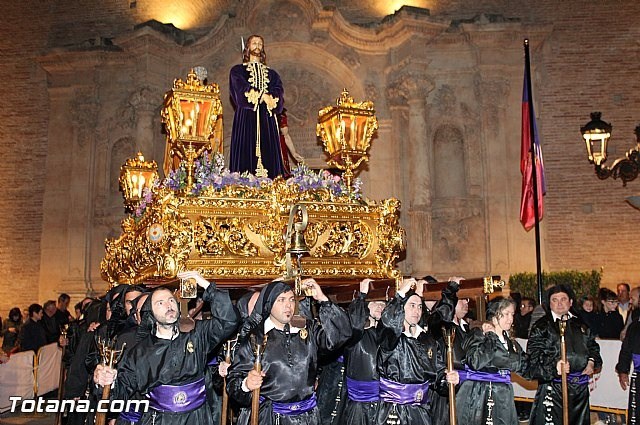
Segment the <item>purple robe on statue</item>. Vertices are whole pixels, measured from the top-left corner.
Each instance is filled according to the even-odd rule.
[[[232,131],[230,161],[230,172],[241,172],[248,171],[255,175],[258,162],[256,150],[257,129],[259,120],[260,149],[262,164],[268,172],[268,177],[272,179],[285,173],[280,145],[280,136],[277,121],[277,114],[282,112],[284,101],[284,89],[280,78],[276,71],[261,64],[236,64],[230,71],[230,94],[235,110]],[[246,94],[253,90],[260,93],[261,87],[274,98],[278,98],[276,106],[272,111],[268,111],[266,104],[259,101],[257,107]],[[262,66],[266,72],[256,76],[250,81],[252,67],[259,70]]]

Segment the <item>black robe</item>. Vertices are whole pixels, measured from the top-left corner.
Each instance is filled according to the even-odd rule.
[[[518,416],[515,408],[513,386],[509,383],[502,383],[466,380],[461,383],[456,398],[457,418],[458,424],[484,424],[492,420],[494,425],[519,425]],[[465,364],[474,371],[496,373],[501,370],[507,370],[522,374],[527,368],[527,357],[518,343],[506,337],[507,347],[505,347],[494,332],[484,334],[481,329],[476,328],[470,332],[464,343],[463,348],[465,352]]]
[[[341,378],[336,384],[334,400],[335,407],[330,416],[330,425],[353,424],[374,424],[378,402],[357,402],[350,400],[347,394],[348,386],[346,377],[360,381],[378,381],[378,375],[376,362],[378,349],[376,327],[364,328],[369,321],[369,312],[366,294],[361,294],[349,305],[349,317],[352,328],[352,336],[346,344],[343,350],[344,361],[341,365]]]
[[[634,321],[628,329],[620,350],[618,362],[615,368],[618,373],[630,374],[631,367],[633,356],[640,356],[640,322]],[[629,396],[628,415],[627,424],[640,423],[640,392],[640,381],[635,367],[631,376],[629,388]],[[632,417],[636,421],[632,423]]]
[[[430,392],[430,400],[431,416],[434,424],[443,425],[450,425],[449,402],[449,397],[448,393],[442,394],[435,390]],[[453,343],[453,351],[454,369],[459,371],[464,369],[464,362],[465,353],[463,346],[469,332],[468,324],[464,323],[464,327],[452,322],[451,325],[455,333]],[[460,384],[456,385],[456,392],[459,390]],[[443,348],[446,349],[446,343]],[[443,355],[446,357],[446,351]]]
[[[153,335],[149,335],[126,353],[123,359],[118,366],[118,372],[114,387],[111,391],[111,399],[129,400],[136,392],[145,395],[160,385],[184,385],[204,378],[209,353],[219,344],[235,331],[238,321],[238,317],[227,292],[216,289],[212,282],[203,295],[203,299],[211,304],[212,319],[204,321],[197,321],[194,329],[189,332],[180,332],[174,340],[161,339]],[[206,402],[192,411],[181,413],[161,412],[150,408],[148,412],[144,413],[139,423],[159,425],[166,424],[207,424],[212,423],[211,411]]]
[[[320,419],[317,407],[305,413],[290,416],[274,414],[272,410],[272,402],[296,402],[306,400],[313,396],[317,376],[319,352],[328,354],[340,348],[351,336],[351,329],[347,315],[341,308],[329,302],[322,302],[319,309],[319,320],[308,320],[305,328],[298,332],[292,332],[288,334],[275,328],[267,332],[267,340],[261,363],[265,375],[259,394],[265,400],[260,404],[259,421],[260,425],[269,425],[277,423],[281,425],[319,425]],[[230,395],[241,407],[238,419],[238,425],[246,425],[250,422],[252,393],[243,391],[242,382],[254,367],[255,355],[252,342],[253,338],[249,338],[240,345],[234,357],[227,381],[227,389]],[[263,329],[257,329],[256,341],[262,343]]]
[[[424,331],[419,333],[416,337],[410,337],[404,334],[404,305],[411,294],[404,298],[397,294],[384,310],[378,326],[378,338],[380,345],[377,364],[380,379],[385,379],[402,384],[421,384],[429,381],[429,393],[433,388],[437,391],[446,391],[446,384],[444,380],[445,369],[442,346],[438,345],[434,337],[429,333]],[[397,404],[380,400],[377,415],[377,424],[398,423],[402,425],[415,424],[429,425],[432,423],[428,403],[414,405],[410,404]],[[428,394],[424,394],[424,398],[428,398]]]
[[[549,423],[562,423],[562,397],[561,382],[553,382],[561,377],[556,372],[556,365],[560,358],[561,347],[559,327],[549,312],[532,326],[527,346],[527,353],[529,357],[529,367],[526,373],[527,379],[537,379],[539,384],[535,397],[530,418],[530,425],[541,425]],[[568,320],[565,336],[567,355],[571,373],[581,373],[587,365],[589,359],[594,360],[595,370],[602,366],[599,346],[589,328],[576,316]],[[569,423],[573,425],[590,425],[589,386],[574,383],[569,380]]]

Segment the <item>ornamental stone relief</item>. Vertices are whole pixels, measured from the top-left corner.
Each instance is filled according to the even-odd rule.
[[[97,127],[98,114],[100,110],[100,105],[95,96],[92,90],[79,89],[76,94],[70,108],[77,113],[71,114],[72,124],[76,130],[77,137],[76,140],[79,147],[84,147],[93,136],[93,131]]]
[[[483,218],[482,210],[483,200],[454,200],[434,201],[434,206],[432,211],[433,231],[434,266],[443,269],[451,269],[452,262],[456,268],[481,270],[484,263],[484,253],[486,248],[484,244],[484,228],[482,224]]]
[[[455,109],[456,105],[456,97],[453,88],[447,84],[443,84],[436,92],[433,106],[441,113],[444,115],[449,115],[453,113]]]
[[[331,87],[325,78],[307,70],[289,67],[279,70],[285,89],[285,106],[287,110],[289,132],[298,152],[306,158],[324,158],[322,146],[318,143],[316,135],[317,111],[334,101],[333,97],[327,98],[335,93],[336,98],[342,88]]]
[[[508,81],[502,79],[488,80],[484,80],[479,76],[474,77],[474,92],[477,99],[483,110],[485,110],[494,119],[498,119],[498,115],[500,110],[504,111],[506,107],[506,101],[508,97],[510,87]]]
[[[299,39],[301,34],[306,34],[311,26],[306,13],[296,3],[288,1],[276,1],[272,2],[263,2],[254,15],[250,19],[249,28],[259,28],[258,33],[264,36],[269,35],[269,38],[276,40],[286,40]],[[279,22],[287,24],[273,25],[265,25],[264,23],[273,21],[275,17]]]

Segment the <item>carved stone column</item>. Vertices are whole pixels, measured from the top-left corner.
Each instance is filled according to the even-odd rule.
[[[493,274],[508,274],[510,270],[510,262],[509,247],[514,245],[510,242],[508,228],[505,224],[514,219],[510,216],[514,210],[508,206],[513,202],[507,198],[512,182],[516,181],[519,188],[520,180],[518,174],[510,178],[509,169],[504,164],[518,163],[507,157],[509,149],[503,148],[514,142],[513,134],[519,135],[519,130],[505,134],[505,126],[509,121],[507,114],[507,110],[510,88],[508,79],[499,77],[495,69],[489,69],[486,76],[481,73],[474,83],[475,93],[480,105],[481,137],[484,141],[479,144],[477,154],[484,159],[483,187],[484,191],[484,211],[486,235],[486,262],[487,272]]]
[[[408,179],[407,183],[408,187],[410,227],[407,233],[408,237],[408,248],[411,252],[412,266],[412,275],[432,273],[432,239],[431,210],[433,185],[432,184],[432,141],[427,139],[426,104],[427,95],[434,87],[434,83],[422,73],[406,73],[401,79],[400,86],[407,97],[408,111],[408,146],[406,160]]]
[[[409,248],[411,238],[409,233],[410,225],[409,212],[411,204],[409,194],[409,177],[407,164],[409,156],[409,149],[407,125],[409,113],[406,94],[397,82],[386,88],[386,99],[391,118],[391,131],[389,143],[392,145],[392,156],[397,163],[394,173],[394,180],[398,182],[398,186],[395,196],[400,198],[401,206],[400,223],[407,231],[408,243],[404,261],[399,264],[404,274],[410,274],[412,265],[412,254],[413,250]]]
[[[426,97],[435,85],[425,75],[413,72],[404,72],[387,90],[397,147],[400,160],[400,179],[402,183],[403,212],[402,223],[407,230],[407,272],[412,274],[430,272],[432,267],[431,212],[432,184],[430,159],[431,153],[430,143],[426,138]]]
[[[76,98],[73,104],[72,124],[74,129],[76,144],[81,149],[74,149],[74,158],[72,164],[73,183],[70,195],[73,204],[83,207],[70,210],[70,223],[79,223],[78,231],[69,233],[69,238],[77,239],[75,243],[69,243],[70,250],[69,263],[76,263],[72,268],[81,270],[85,288],[88,294],[95,293],[91,274],[96,262],[92,255],[92,247],[94,219],[95,176],[96,150],[96,137],[95,137],[100,106],[92,88],[81,88],[76,91]]]
[[[129,99],[129,104],[133,107],[135,116],[135,143],[136,149],[141,151],[147,158],[159,158],[163,152],[155,152],[153,140],[153,121],[162,99],[162,95],[146,85],[131,95]]]

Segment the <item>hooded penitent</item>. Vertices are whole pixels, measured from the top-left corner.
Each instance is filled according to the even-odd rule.
[[[244,322],[239,333],[239,342],[245,339],[252,333],[262,334],[262,325],[269,316],[273,305],[278,296],[285,292],[292,291],[292,287],[281,281],[272,281],[262,289],[252,313]]]

